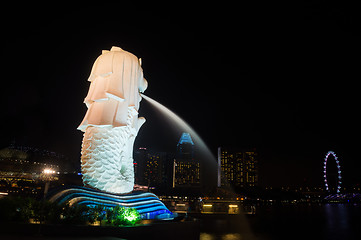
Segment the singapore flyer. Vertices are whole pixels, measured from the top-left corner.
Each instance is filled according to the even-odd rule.
[[[342,181],[341,183],[342,178],[341,175],[341,170],[340,166],[339,161],[336,155],[333,151],[328,151],[324,159],[324,179],[326,191],[330,191],[332,189],[329,187],[329,183],[327,179],[327,174],[328,176],[327,169],[327,162],[330,155],[332,155],[335,160],[337,167],[337,186],[336,190],[337,194],[340,193],[341,185]]]

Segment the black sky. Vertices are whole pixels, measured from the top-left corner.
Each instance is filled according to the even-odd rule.
[[[260,171],[261,183],[272,185],[304,184],[309,185],[321,185],[322,160],[327,151],[332,150],[338,154],[345,174],[344,179],[349,186],[361,183],[360,175],[361,167],[358,154],[359,145],[359,116],[360,16],[357,7],[338,2],[322,1],[300,1],[290,4],[247,6],[146,6],[106,5],[68,6],[55,4],[47,6],[26,5],[10,7],[9,14],[2,16],[2,81],[1,146],[6,148],[13,139],[19,144],[52,150],[66,155],[75,162],[79,162],[82,133],[76,130],[86,111],[83,101],[89,86],[87,79],[94,61],[102,51],[116,45],[142,58],[144,73],[149,83],[146,94],[168,107],[189,123],[200,135],[215,153],[217,146],[256,147],[260,154]],[[142,102],[140,112],[148,120],[138,135],[136,146],[145,146],[160,151],[173,151],[180,134],[171,130],[146,102]]]

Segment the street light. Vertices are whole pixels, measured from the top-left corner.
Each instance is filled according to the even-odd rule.
[[[55,172],[55,170],[49,169],[47,168],[43,170],[43,173],[46,174],[54,174]]]

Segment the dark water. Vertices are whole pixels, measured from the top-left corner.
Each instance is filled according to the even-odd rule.
[[[213,227],[211,221],[202,226],[200,240],[229,239],[257,239],[262,240],[291,239],[307,239],[352,240],[361,239],[361,205],[341,204],[324,204],[322,205],[311,205],[261,206],[257,207],[257,215],[246,216],[247,224],[252,233],[243,234],[245,230],[244,221],[241,225],[242,220],[233,217],[228,219],[213,221]],[[223,231],[219,230],[223,228]]]

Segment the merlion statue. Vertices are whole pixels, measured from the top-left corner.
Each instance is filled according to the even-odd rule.
[[[146,120],[138,117],[139,104],[141,100],[140,92],[144,92],[147,87],[147,82],[143,77],[143,72],[141,66],[141,60],[134,55],[117,47],[112,47],[110,51],[102,51],[102,53],[96,60],[94,64],[89,78],[90,84],[89,92],[84,101],[88,109],[84,118],[78,129],[84,132],[81,154],[81,166],[83,179],[83,183],[87,186],[111,193],[127,193],[133,191],[134,181],[133,150],[134,141],[139,129]]]

